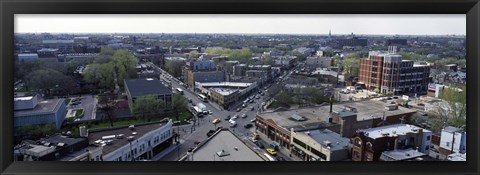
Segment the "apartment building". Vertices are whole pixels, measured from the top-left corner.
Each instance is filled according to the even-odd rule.
[[[405,94],[412,93],[427,94],[430,66],[428,63],[421,63],[403,59],[401,55],[396,54],[396,46],[390,46],[388,52],[381,52],[375,51],[369,52],[369,57],[360,61],[359,82],[365,83],[368,90],[377,90],[381,93],[390,94]]]

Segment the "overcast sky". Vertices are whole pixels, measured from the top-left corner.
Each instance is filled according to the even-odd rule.
[[[466,14],[412,15],[322,15],[304,15],[300,14],[296,15],[272,15],[212,15],[187,14],[177,15],[128,15],[124,14],[120,15],[58,15],[49,14],[43,15],[15,14],[15,33],[39,33],[43,32],[56,33],[261,33],[284,34],[328,34],[329,30],[334,34],[349,34],[353,32],[354,34],[411,35],[443,35],[447,34],[466,35]]]

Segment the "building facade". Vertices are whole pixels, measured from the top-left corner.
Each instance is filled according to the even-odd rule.
[[[424,154],[428,154],[431,143],[432,133],[431,131],[418,127],[412,125],[404,124],[398,124],[394,125],[390,125],[374,128],[359,130],[355,137],[353,138],[352,159],[354,161],[378,161],[384,151],[388,151],[400,149],[414,149]]]
[[[20,97],[14,99],[14,126],[15,128],[28,125],[33,125],[46,124],[50,123],[55,125],[58,130],[61,127],[66,116],[66,105],[64,99],[57,99],[39,100],[37,96],[30,97]]]
[[[306,161],[340,161],[348,159],[349,151],[351,147],[348,138],[341,137],[339,134],[327,129],[323,130],[315,130],[300,132],[291,131],[291,149],[292,155],[296,156]]]
[[[402,55],[396,55],[393,46],[388,53],[376,52],[369,52],[369,58],[360,60],[359,82],[364,82],[368,90],[378,90],[378,92],[388,94],[404,94],[413,93],[426,94],[428,87],[430,69],[429,65],[417,63],[409,60],[403,60]]]

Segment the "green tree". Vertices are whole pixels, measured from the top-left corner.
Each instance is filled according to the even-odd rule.
[[[347,58],[343,60],[343,71],[344,69],[347,77],[354,76],[358,76],[359,68],[359,66],[360,60],[355,58]]]
[[[185,62],[181,60],[170,60],[172,61],[167,61],[165,65],[166,71],[170,74],[175,77],[181,77],[182,73],[182,70],[185,64]]]
[[[98,84],[96,85],[100,88],[102,88],[108,90],[112,90],[114,87],[114,78],[113,73],[114,69],[113,65],[108,63],[106,64],[97,64],[93,63],[95,64],[90,64],[85,70],[83,75],[85,80],[90,83]]]
[[[62,84],[63,81],[67,79],[67,77],[60,72],[50,69],[39,69],[41,70],[36,70],[32,72],[28,75],[28,84],[32,86],[33,88],[40,89],[45,91],[47,95],[50,95],[51,91],[51,89],[55,88],[58,85]]]
[[[150,121],[154,118],[158,118],[165,114],[164,112],[166,108],[166,105],[164,101],[160,99],[158,99],[154,96],[144,96],[140,97],[137,97],[134,104],[133,105],[132,110],[135,116],[146,121]]]
[[[466,87],[459,89],[454,87],[450,87],[442,90],[439,97],[444,100],[446,104],[438,107],[437,113],[440,118],[440,122],[444,122],[449,125],[457,127],[462,127],[466,125]]]
[[[108,93],[110,94],[103,94],[98,96],[98,103],[97,108],[99,112],[103,114],[108,118],[110,123],[112,127],[114,126],[113,121],[114,113],[117,108],[115,101],[115,97],[114,94]]]
[[[112,62],[115,68],[116,73],[117,77],[117,84],[123,87],[123,83],[124,79],[128,77],[128,71],[136,68],[136,66],[138,63],[138,59],[133,56],[128,50],[122,49],[123,50],[118,50],[114,53]]]
[[[288,92],[284,91],[279,93],[275,96],[275,99],[280,103],[287,104],[291,104],[293,101],[293,94],[292,94]]]
[[[41,138],[45,137],[49,135],[53,135],[54,133],[58,132],[54,124],[47,123],[49,124],[30,125],[27,125],[19,127],[18,129],[18,133],[22,139],[26,139],[37,140]]]
[[[198,58],[199,54],[199,52],[195,50],[191,51],[190,51],[188,55],[189,58]]]

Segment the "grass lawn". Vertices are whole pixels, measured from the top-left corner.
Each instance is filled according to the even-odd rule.
[[[69,98],[67,98],[65,102],[67,106],[70,102],[72,100]]]
[[[75,117],[78,117],[84,113],[84,110],[82,109],[76,109],[75,112],[76,110]]]

